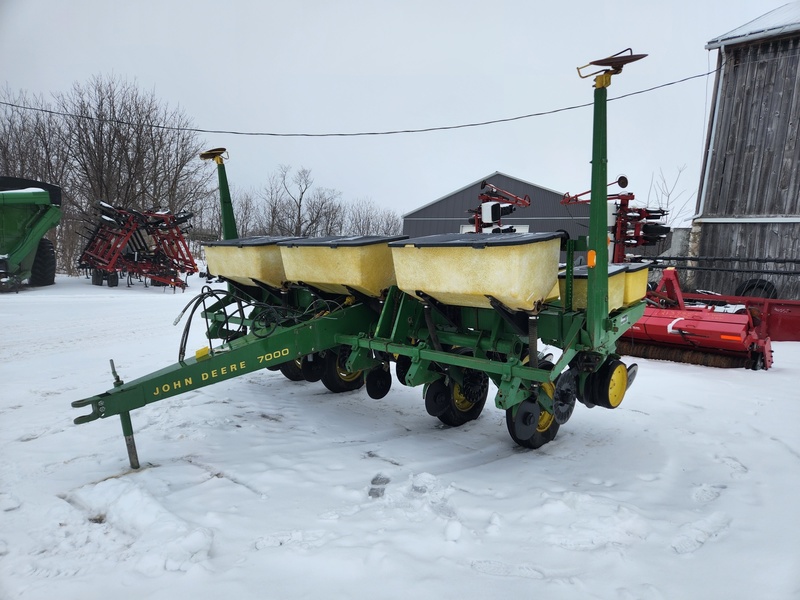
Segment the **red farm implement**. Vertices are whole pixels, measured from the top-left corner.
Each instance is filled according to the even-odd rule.
[[[621,336],[617,343],[617,352],[626,355],[718,367],[745,367],[755,370],[772,367],[771,339],[796,339],[800,314],[800,303],[757,298],[723,296],[711,294],[686,294],[682,292],[676,269],[666,268],[661,279],[646,295],[647,304],[642,318]],[[653,246],[666,237],[671,228],[662,223],[668,212],[662,209],[632,207],[635,194],[624,192],[608,195],[607,200],[614,203],[613,223],[609,223],[613,232],[612,264],[628,264],[633,257],[627,250],[643,246]],[[565,194],[562,204],[588,202],[583,197],[589,192],[574,195]],[[615,183],[624,189],[627,185],[627,178],[621,176]]]
[[[198,271],[184,236],[189,227],[188,223],[192,213],[173,214],[167,211],[139,211],[117,208],[105,203],[99,203],[99,221],[89,230],[88,241],[79,259],[79,268],[90,270],[93,285],[101,285],[105,279],[110,287],[117,287],[120,275],[127,276],[129,286],[135,277],[146,282],[148,278],[152,285],[186,288],[187,283],[180,275],[190,275]]]
[[[620,337],[617,347],[618,353],[647,358],[654,358],[717,367],[743,367],[755,370],[772,367],[771,339],[760,328],[763,324],[762,313],[746,304],[727,304],[722,297],[702,295],[683,295],[676,270],[666,268],[658,285],[647,293],[648,305],[642,318]]]
[[[479,198],[481,205],[477,208],[466,211],[472,215],[469,219],[469,223],[474,226],[474,233],[515,233],[516,229],[512,226],[503,226],[501,221],[502,217],[515,211],[517,207],[529,207],[531,202],[529,196],[520,197],[510,192],[501,189],[484,180],[480,185],[481,190],[489,189],[480,193]]]

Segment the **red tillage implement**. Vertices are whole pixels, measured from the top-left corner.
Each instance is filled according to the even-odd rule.
[[[762,299],[725,297],[708,294],[682,294],[676,270],[665,269],[656,290],[647,291],[647,304],[642,317],[617,340],[617,352],[625,355],[718,367],[744,367],[756,370],[770,368],[773,362],[770,331],[780,332],[780,339],[791,339],[798,322],[799,310],[786,301],[774,308],[762,303],[772,301]],[[669,232],[669,227],[658,222],[668,214],[664,209],[631,208],[633,193],[608,194],[608,200],[616,202],[612,262],[621,264],[628,260],[627,248],[654,245]],[[586,202],[584,193],[575,195],[565,194],[562,204]],[[622,188],[627,187],[627,179],[623,175],[615,182]]]
[[[628,330],[618,342],[618,352],[629,355],[720,367],[744,367],[754,369],[769,369],[772,364],[772,353],[770,337],[759,335],[756,328],[761,323],[753,311],[743,307],[735,312],[720,312],[715,306],[702,304],[694,305],[686,304],[674,269],[665,269],[661,280],[656,289],[648,293],[648,305],[642,318]]]
[[[148,279],[155,285],[179,287],[184,290],[187,284],[180,274],[190,275],[198,271],[184,236],[191,213],[174,214],[167,211],[148,211],[142,212],[117,208],[105,203],[99,203],[100,219],[88,237],[88,242],[79,259],[79,267],[91,270],[93,284],[100,285],[106,279],[110,288],[119,284],[119,274],[127,275],[129,286],[133,277]]]

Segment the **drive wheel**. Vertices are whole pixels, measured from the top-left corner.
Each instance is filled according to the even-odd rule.
[[[288,379],[292,381],[303,381],[304,377],[302,373],[300,359],[296,359],[284,363],[279,366],[279,371]]]
[[[29,285],[37,287],[53,285],[55,281],[56,261],[54,246],[51,240],[43,237],[39,242],[36,254],[31,269],[31,274],[29,278]]]
[[[325,368],[321,378],[323,385],[330,391],[334,393],[339,393],[357,390],[361,388],[364,384],[363,371],[350,372],[345,369],[342,363],[346,361],[348,352],[340,349],[339,355],[329,350],[326,354],[325,359]]]
[[[484,408],[488,394],[489,382],[488,375],[484,372],[471,369],[463,369],[463,386],[453,381],[449,387],[449,404],[442,414],[438,415],[439,420],[444,424],[454,427],[461,426],[470,421],[477,419]],[[463,349],[457,353],[467,355],[472,355],[471,350]]]

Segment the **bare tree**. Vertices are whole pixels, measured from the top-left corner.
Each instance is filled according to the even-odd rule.
[[[278,225],[280,233],[288,235],[304,236],[304,227],[308,221],[304,213],[304,204],[306,194],[313,184],[310,170],[302,168],[293,175],[289,165],[280,165],[278,172],[279,196],[282,201],[286,203],[286,210],[281,211],[281,218]]]
[[[373,232],[374,234],[383,235],[397,235],[402,234],[403,226],[402,217],[390,209],[382,209],[378,214],[378,218],[376,226]]]
[[[57,183],[64,181],[68,175],[69,159],[69,148],[63,148],[65,133],[63,120],[59,116],[47,111],[47,104],[41,97],[28,95],[24,92],[14,93],[6,86],[0,93],[0,98],[11,105],[4,105],[0,120],[0,172],[6,175]],[[32,110],[17,107],[32,107]]]
[[[49,110],[46,102],[40,96],[31,96],[24,92],[14,93],[7,86],[0,91],[0,96],[4,102],[0,116],[0,174],[53,183],[62,187],[62,211],[61,226],[47,234],[56,245],[59,267],[63,270],[69,270],[73,263],[71,259],[82,247],[82,241],[74,232],[80,230],[81,222],[72,193],[72,172],[70,168],[70,148],[67,141],[66,126],[64,119]]]
[[[12,175],[42,180],[62,187],[62,220],[58,232],[57,256],[60,269],[72,272],[83,245],[81,238],[85,218],[93,219],[93,207],[99,200],[125,208],[142,210],[158,208],[175,212],[198,211],[205,216],[212,216],[208,204],[211,174],[197,158],[203,145],[191,128],[191,122],[180,109],[171,109],[159,101],[153,92],[144,93],[133,83],[114,78],[96,76],[84,85],[76,83],[68,93],[54,95],[54,105],[21,92],[15,95],[6,87],[0,94],[7,102],[0,111],[0,171]]]
[[[302,168],[294,173],[289,165],[281,165],[276,173],[269,179],[261,197],[264,201],[261,217],[263,232],[272,235],[315,236],[337,234],[341,232],[341,192],[327,188],[314,188],[310,169]]]
[[[369,198],[360,198],[350,203],[347,208],[345,230],[348,234],[355,235],[367,235],[374,233],[375,211],[374,203]]]
[[[353,235],[395,235],[402,232],[402,219],[392,210],[378,207],[371,198],[360,198],[346,205],[344,232]]]
[[[79,175],[75,183],[75,195],[90,202],[101,200],[126,208],[164,208],[174,211],[191,210],[200,197],[207,193],[211,173],[196,159],[203,145],[191,130],[191,121],[178,109],[171,109],[159,101],[153,92],[145,93],[133,83],[113,78],[94,77],[87,85],[75,84],[69,93],[56,95],[55,102],[60,112],[66,114],[69,147],[72,153],[72,166]]]
[[[341,235],[344,220],[342,200],[340,191],[328,188],[318,188],[313,190],[310,195],[307,209],[308,219],[307,235],[322,236]]]
[[[256,211],[257,227],[258,233],[264,235],[279,235],[279,223],[281,222],[282,190],[278,173],[272,173],[269,177],[266,185],[260,189],[257,195],[259,210]]]
[[[261,216],[262,208],[257,202],[258,198],[251,190],[246,190],[240,191],[232,187],[230,190],[239,237],[248,237],[262,234],[261,224],[263,220]]]
[[[677,172],[672,182],[668,181],[662,169],[660,169],[658,178],[653,174],[648,192],[647,201],[648,206],[655,204],[661,209],[668,211],[667,224],[673,226],[680,224],[692,214],[692,204],[694,194],[689,195],[686,199],[682,199],[687,190],[676,191],[679,180],[686,166],[677,167]]]

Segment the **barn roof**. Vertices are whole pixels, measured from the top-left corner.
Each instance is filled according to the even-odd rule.
[[[439,198],[429,202],[407,213],[402,215],[403,219],[410,217],[416,213],[441,201],[451,197],[465,190],[470,188],[483,181],[489,180],[493,177],[498,175],[506,177],[527,185],[560,195],[564,195],[560,192],[557,192],[548,188],[508,175],[499,171],[495,171],[495,172],[462,187]]]
[[[792,2],[775,9],[727,33],[709,41],[705,47],[708,50],[716,49],[725,46],[744,43],[800,32],[800,2]]]

